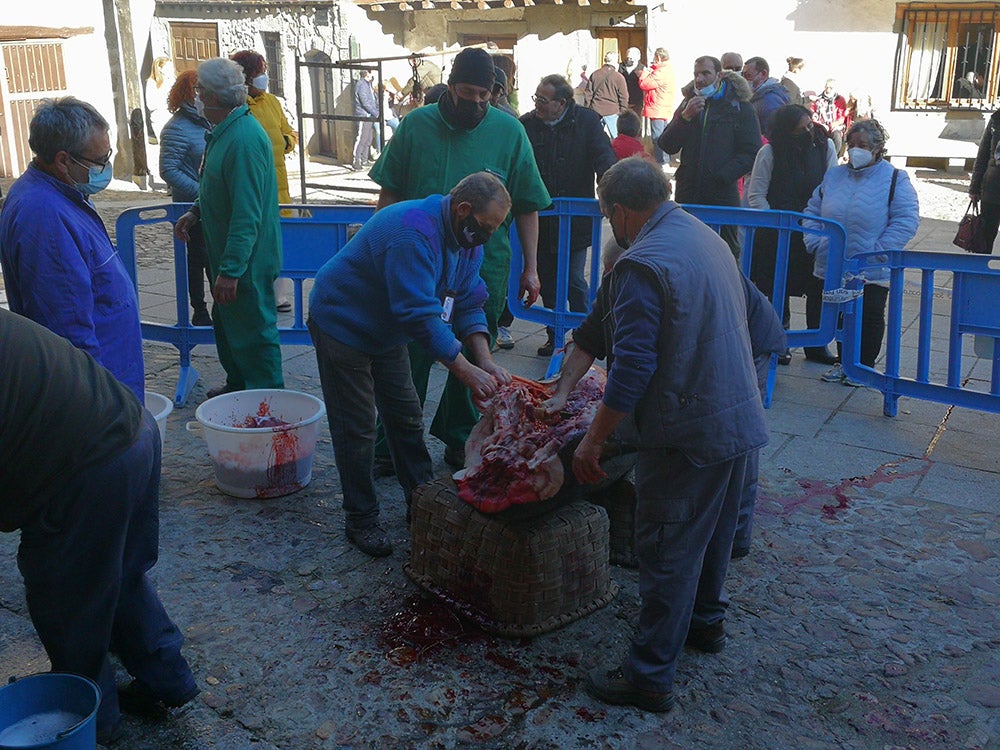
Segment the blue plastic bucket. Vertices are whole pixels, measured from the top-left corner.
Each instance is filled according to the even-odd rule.
[[[0,750],[26,749],[91,750],[96,749],[96,716],[101,697],[99,687],[89,679],[77,675],[61,673],[44,673],[24,677],[0,689]]]

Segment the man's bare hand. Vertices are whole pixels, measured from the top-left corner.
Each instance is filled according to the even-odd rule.
[[[509,385],[512,380],[510,373],[491,359],[483,362],[479,365],[482,370],[493,376],[497,383],[501,385]]]
[[[682,116],[685,120],[690,121],[698,117],[704,109],[706,104],[706,98],[702,96],[693,96],[688,102],[682,113]]]
[[[530,307],[538,300],[540,293],[540,281],[537,272],[524,271],[521,275],[519,289],[519,297],[524,303],[526,307]]]
[[[584,484],[594,483],[606,478],[608,474],[600,467],[599,460],[603,451],[603,444],[595,442],[588,434],[584,436],[573,455],[573,472],[578,481]]]
[[[181,216],[174,225],[174,233],[175,237],[185,242],[190,241],[190,231],[199,219],[192,211],[188,211]]]
[[[219,275],[216,280],[213,287],[213,297],[216,303],[224,305],[229,304],[235,301],[237,293],[238,279],[221,275]]]

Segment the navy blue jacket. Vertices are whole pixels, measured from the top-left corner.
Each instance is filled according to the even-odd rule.
[[[744,284],[728,245],[712,230],[669,200],[647,222],[614,267],[610,281],[614,356],[603,401],[610,408],[632,414],[642,448],[672,448],[684,454],[693,465],[706,466],[733,459],[767,443],[767,431],[752,354]]]

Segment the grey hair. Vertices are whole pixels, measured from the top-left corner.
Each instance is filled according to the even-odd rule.
[[[889,135],[882,124],[873,118],[869,118],[855,121],[848,130],[845,136],[845,142],[854,132],[864,132],[868,133],[876,155],[884,150],[885,144],[889,139]]]
[[[51,164],[58,152],[63,151],[79,155],[96,132],[108,132],[110,128],[109,124],[93,105],[71,96],[53,99],[44,99],[37,107],[29,125],[29,147],[46,164]]]
[[[597,188],[600,201],[606,208],[616,204],[635,211],[643,211],[651,209],[670,199],[671,186],[659,165],[638,155],[620,161],[608,169],[601,178]]]
[[[467,202],[471,204],[473,212],[479,212],[485,210],[492,202],[505,207],[509,210],[511,206],[511,198],[502,181],[494,175],[488,172],[483,171],[470,174],[461,180],[449,193],[453,202]]]
[[[217,97],[221,105],[233,108],[246,103],[248,90],[245,81],[244,69],[236,62],[225,58],[214,58],[202,62],[197,69],[199,83]]]
[[[549,74],[542,78],[539,85],[544,86],[552,86],[554,90],[554,98],[561,101],[568,102],[574,99],[574,94],[573,88],[563,75],[555,74]]]

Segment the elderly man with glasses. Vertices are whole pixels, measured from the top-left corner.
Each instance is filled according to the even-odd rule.
[[[137,296],[123,264],[90,197],[109,185],[112,174],[109,124],[91,104],[71,97],[42,101],[29,124],[29,145],[35,156],[25,173],[12,186],[0,216],[0,257],[10,309],[37,322],[86,351],[136,394],[141,403],[144,398],[144,368]]]
[[[192,228],[199,222],[203,230],[210,270],[213,277],[213,323],[219,359],[226,373],[226,383],[208,391],[209,398],[228,392],[261,388],[284,388],[282,363],[273,284],[283,262],[277,183],[271,141],[249,110],[243,69],[234,61],[216,57],[199,64],[195,106],[213,126],[205,151],[198,197],[189,212],[178,218],[174,234],[187,242]]]

